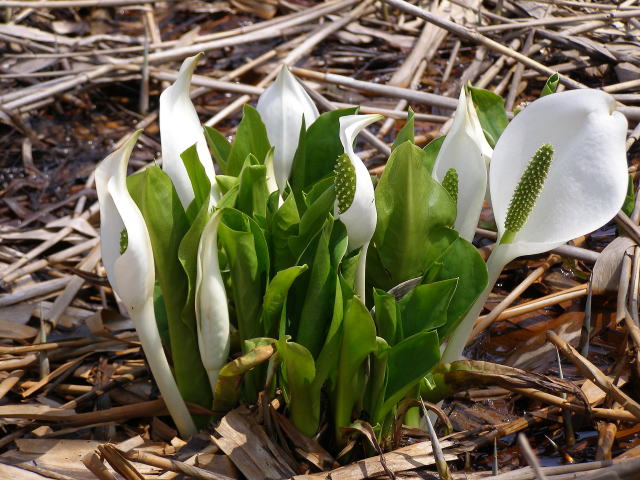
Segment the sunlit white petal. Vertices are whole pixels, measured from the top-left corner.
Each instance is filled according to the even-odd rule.
[[[594,230],[606,223],[618,212],[623,203],[627,187],[627,167],[625,147],[627,124],[625,117],[615,111],[615,100],[603,91],[585,89],[552,94],[537,100],[523,110],[506,128],[498,141],[492,157],[490,172],[491,198],[500,240],[505,232],[505,221],[513,193],[526,167],[538,149],[545,144],[551,144],[554,152],[547,178],[528,218],[511,243],[498,243],[488,260],[489,284],[449,339],[443,357],[444,362],[456,360],[460,357],[473,326],[500,273],[506,264],[519,256],[541,253]]]
[[[110,282],[116,292],[130,311],[138,310],[152,294],[155,280],[153,257],[149,235],[143,217],[128,192],[126,185],[127,166],[129,157],[141,132],[138,131],[128,139],[124,146],[114,152],[104,159],[96,170],[95,176],[96,188],[100,202],[102,251],[103,261]],[[120,255],[120,237],[125,230],[128,238],[126,250]]]
[[[622,206],[626,192],[627,182],[625,142],[627,126],[626,118],[615,110],[615,99],[602,91],[583,89],[549,95],[535,101],[518,114],[507,127],[497,143],[492,160],[490,174],[492,204],[500,235],[504,234],[504,224],[511,196],[526,166],[538,148],[547,142],[553,146],[554,154],[549,173],[539,197],[527,221],[513,243],[520,245],[518,255],[540,253],[567,241],[595,230],[610,220]]]
[[[288,180],[293,160],[298,144],[299,137],[303,116],[307,129],[319,115],[317,108],[303,87],[289,71],[284,64],[274,83],[263,92],[257,103],[257,109],[265,125],[270,142],[275,147],[274,162],[275,180],[282,194]]]
[[[197,276],[195,298],[195,309],[197,324],[198,341],[201,358],[208,374],[211,386],[214,392],[219,371],[226,361],[229,351],[229,315],[227,303],[227,298],[219,266],[217,242],[217,233],[223,210],[218,210],[212,215],[204,229],[199,244],[197,260]]]
[[[199,118],[190,98],[190,88],[191,78],[202,53],[184,60],[175,83],[162,92],[160,99],[160,129],[162,148],[162,166],[173,182],[185,210],[194,198],[194,194],[189,177],[180,155],[184,151],[195,144],[199,158],[212,185],[212,195],[215,201],[216,190],[215,173],[212,160]]]
[[[455,169],[458,175],[458,187],[457,214],[455,227],[462,237],[470,241],[473,239],[485,196],[487,184],[487,166],[491,159],[491,148],[486,140],[470,95],[466,95],[466,88],[462,88],[452,126],[442,145],[434,166],[433,175],[435,179],[441,182],[449,169]]]
[[[128,160],[141,131],[138,131],[127,140],[123,146],[104,159],[96,169],[95,180],[101,215],[101,242],[103,261],[110,283],[130,313],[151,370],[167,407],[180,432],[185,438],[198,431],[180,394],[165,355],[156,323],[153,300],[153,291],[155,279],[154,262],[151,243],[144,219],[140,211],[127,190],[126,177]],[[121,246],[121,235],[126,232],[127,242]],[[121,254],[121,248],[127,247]]]
[[[354,142],[358,134],[367,126],[383,118],[379,115],[350,115],[340,117],[340,139],[345,152],[348,156],[355,170],[356,183],[354,199],[350,207],[341,214],[335,216],[345,224],[349,241],[349,250],[353,250],[361,247],[370,241],[375,231],[377,220],[374,191],[370,175],[362,160],[355,153],[353,147]]]

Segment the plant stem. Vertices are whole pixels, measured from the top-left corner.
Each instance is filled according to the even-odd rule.
[[[355,283],[355,291],[357,296],[359,296],[363,303],[365,303],[366,297],[366,261],[369,242],[368,242],[363,245],[361,250],[360,255],[358,262]]]
[[[448,363],[461,359],[464,348],[468,341],[474,325],[503,268],[512,260],[508,244],[497,244],[489,257],[487,261],[488,277],[488,282],[485,288],[459,325],[458,325],[449,338],[441,362]]]
[[[167,408],[177,427],[182,437],[186,438],[198,432],[195,424],[178,389],[163,349],[156,322],[152,298],[149,298],[140,311],[130,313],[150,368]]]

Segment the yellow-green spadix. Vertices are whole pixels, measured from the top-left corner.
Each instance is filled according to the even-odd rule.
[[[454,169],[458,177],[457,192],[457,213],[455,228],[464,239],[471,241],[474,236],[482,208],[487,186],[487,168],[491,160],[492,150],[485,137],[472,100],[471,94],[467,91],[467,87],[463,87],[460,92],[459,101],[454,117],[452,125],[441,147],[433,169],[433,178],[442,183],[449,170]]]
[[[498,241],[488,261],[489,279],[488,286],[449,339],[443,361],[457,360],[461,355],[475,321],[504,266],[519,256],[543,253],[577,237],[590,233],[610,221],[622,206],[627,188],[627,164],[625,146],[627,127],[626,118],[616,110],[616,100],[608,94],[598,90],[584,89],[551,94],[534,101],[515,117],[500,136],[493,153],[490,170],[491,201],[498,229]],[[551,160],[536,199],[525,219],[512,222],[518,230],[508,232],[509,209],[511,204],[528,204],[531,199],[520,202],[511,202],[526,168],[537,158],[543,164],[547,153],[551,153]]]
[[[212,186],[211,203],[215,204],[218,194],[213,163],[198,115],[190,98],[190,89],[191,79],[198,62],[202,57],[203,53],[185,59],[179,71],[176,81],[169,87],[163,91],[160,97],[160,106],[159,119],[162,150],[162,167],[172,180],[185,211],[195,196],[188,173],[180,156],[184,151],[195,144],[199,159]]]
[[[126,182],[127,166],[129,158],[141,131],[138,131],[129,138],[123,146],[105,158],[96,169],[95,180],[101,215],[101,225],[100,229],[102,258],[107,275],[113,289],[126,307],[133,321],[153,375],[167,407],[181,434],[186,437],[196,432],[196,428],[176,385],[163,349],[154,314],[153,295],[155,278],[154,261],[150,238],[143,216],[128,192]]]
[[[258,99],[257,108],[265,125],[270,143],[275,147],[273,161],[275,180],[281,196],[290,175],[293,160],[298,144],[303,117],[307,129],[314,122],[319,115],[317,108],[303,87],[289,71],[284,64],[273,84],[266,89]]]

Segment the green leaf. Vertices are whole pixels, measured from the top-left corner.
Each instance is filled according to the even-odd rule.
[[[335,200],[335,191],[333,187],[333,179],[330,177],[317,183],[306,197],[308,204],[307,208],[300,220],[299,231],[299,235],[289,239],[289,244],[294,255],[299,256],[308,246],[311,241],[320,231],[323,227],[327,218],[333,211]]]
[[[216,175],[216,182],[220,191],[223,195],[229,192],[232,188],[237,186],[239,181],[238,177],[232,176],[220,175]]]
[[[404,126],[402,127],[393,143],[392,147],[392,151],[397,147],[406,141],[408,141],[411,143],[415,143],[414,136],[414,112],[410,107],[408,110],[408,116]]]
[[[555,73],[549,77],[544,86],[540,96],[541,97],[551,94],[556,92],[559,82],[559,74]]]
[[[310,352],[302,345],[282,339],[277,344],[278,352],[283,363],[289,399],[288,406],[290,418],[296,427],[307,436],[312,437],[318,430],[320,419],[320,403],[321,393],[320,389],[314,386],[316,371],[314,360]]]
[[[384,400],[385,396],[386,387],[388,379],[387,373],[388,355],[391,348],[385,340],[380,337],[376,337],[377,348],[371,359],[371,372],[367,387],[367,392],[364,407],[371,417],[371,422],[373,425],[378,424],[382,424],[383,419],[375,418],[375,414],[380,408]]]
[[[267,216],[268,236],[272,269],[277,272],[295,264],[299,254],[294,252],[289,245],[289,239],[297,237],[300,220],[294,196],[290,194],[278,208],[278,192],[274,192],[268,202]]]
[[[336,278],[335,271],[332,267],[329,246],[332,227],[332,220],[327,220],[324,228],[301,257],[299,263],[310,265],[309,273],[299,285],[296,295],[304,299],[300,309],[294,310],[294,316],[298,311],[296,337],[297,342],[309,349],[315,359],[324,344],[325,334],[329,327],[329,322],[332,316],[334,296],[336,288]]]
[[[393,347],[388,353],[387,372],[388,379],[386,386],[385,399],[381,408],[376,414],[376,418],[381,420],[406,394],[440,361],[439,339],[436,331],[423,331],[407,338]]]
[[[157,166],[150,166],[142,172],[129,177],[128,186],[131,194],[141,211],[148,229],[154,254],[154,261],[158,280],[163,296],[169,331],[171,350],[176,380],[181,393],[185,400],[210,408],[212,394],[207,375],[200,358],[194,311],[185,310],[185,306],[188,302],[190,284],[179,259],[180,247],[189,230],[189,223],[169,176]]]
[[[316,377],[314,381],[315,387],[320,388],[324,385],[327,380],[327,390],[334,391],[336,387],[337,369],[339,358],[339,354],[342,343],[342,331],[344,312],[344,306],[342,288],[335,274],[335,283],[336,286],[334,294],[333,311],[329,328],[324,338],[324,344],[316,362]]]
[[[270,359],[275,349],[270,345],[276,342],[272,339],[257,339],[257,342],[253,342],[251,346],[246,345],[246,353],[223,366],[221,370],[215,387],[214,408],[215,412],[226,412],[234,408],[237,404],[240,398],[243,378],[246,374],[251,374],[254,369],[261,366]]]
[[[426,155],[425,162],[430,173],[433,171],[433,167],[437,158],[438,154],[446,136],[443,135],[433,140],[426,145],[423,149]]]
[[[164,297],[163,297],[161,288],[157,280],[154,286],[154,295],[153,300],[155,317],[161,339],[162,345],[170,346],[169,328],[168,319]]]
[[[268,281],[269,265],[268,247],[262,231],[256,222],[245,214],[235,209],[225,209],[218,233],[220,245],[226,254],[231,283],[231,295],[235,309],[241,341],[256,337],[263,337],[266,333],[260,321],[263,298]]]
[[[194,144],[180,154],[189,177],[195,195],[194,199],[187,209],[187,216],[191,222],[199,211],[202,205],[209,202],[209,196],[211,189],[211,184],[197,153],[196,145]]]
[[[491,91],[469,87],[478,116],[486,138],[491,147],[495,147],[500,136],[508,123],[507,115],[504,106],[504,100],[498,95]]]
[[[212,152],[213,157],[223,173],[226,173],[227,162],[231,149],[231,145],[224,135],[214,128],[206,126],[204,126],[204,133],[211,152]]]
[[[258,112],[252,106],[246,105],[243,108],[243,117],[237,129],[236,136],[229,153],[225,174],[233,176],[238,176],[244,165],[246,159],[249,154],[253,154],[260,164],[264,164],[265,157],[271,146],[263,123]]]
[[[439,328],[438,332],[441,338],[445,338],[459,323],[486,286],[488,281],[488,276],[485,262],[475,247],[469,242],[459,237],[446,248],[443,253],[429,268],[424,276],[423,282],[433,282],[451,279],[457,279],[457,285],[447,311],[447,323]]]
[[[404,338],[411,336],[423,330],[433,330],[441,327],[447,323],[447,312],[449,305],[457,286],[458,280],[453,278],[446,280],[427,284],[419,285],[400,300],[399,304],[402,322],[402,332]]]
[[[300,266],[294,266],[278,272],[270,282],[266,290],[263,301],[262,322],[264,326],[265,334],[269,336],[274,332],[286,301],[289,290],[296,279],[309,268],[306,264]]]
[[[344,152],[339,136],[339,118],[346,115],[356,114],[356,107],[326,112],[319,116],[307,130],[303,137],[293,161],[290,182],[294,194],[299,198],[301,192],[306,190],[317,182],[331,174],[334,170],[336,158]]]
[[[266,217],[266,205],[269,194],[266,183],[266,166],[257,164],[256,158],[252,155],[249,155],[239,176],[239,186],[238,195],[236,199],[235,207],[246,214],[255,219]]]
[[[352,414],[357,405],[362,404],[366,383],[366,361],[369,355],[377,350],[375,325],[368,311],[364,305],[356,296],[347,301],[343,322],[343,331],[337,374],[337,381],[334,405],[334,415],[336,440],[340,444],[344,444],[340,428],[350,426]]]
[[[622,207],[622,211],[628,216],[631,216],[635,205],[635,191],[634,184],[633,175],[629,175],[627,193]]]
[[[399,320],[400,316],[396,300],[394,296],[378,288],[374,289],[373,297],[375,309],[375,317],[378,333],[381,337],[385,339],[388,344],[394,345],[401,332],[401,325],[399,325]],[[397,330],[400,326],[400,331]]]
[[[423,150],[409,142],[405,142],[394,150],[375,191],[376,206],[378,215],[376,229],[368,256],[367,271],[370,285],[387,290],[404,281],[422,275],[433,259],[439,255],[440,239],[431,233],[439,227],[452,225],[456,215],[456,208],[449,195],[439,183],[433,179],[425,158],[426,154]]]

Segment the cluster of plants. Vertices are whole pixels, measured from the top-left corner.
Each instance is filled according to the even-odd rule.
[[[553,94],[558,78],[548,80],[543,97],[530,104],[509,123],[502,99],[491,92],[464,86],[450,132],[421,148],[414,143],[412,111],[394,141],[383,174],[373,179],[354,149],[358,132],[382,117],[357,114],[357,108],[319,113],[302,86],[285,68],[253,107],[246,105],[232,142],[215,129],[201,126],[188,92],[198,56],[186,59],[175,82],[159,99],[163,166],[150,166],[127,178],[127,164],[139,132],[102,162],[95,173],[100,206],[103,261],[112,287],[132,316],[155,380],[180,433],[187,436],[209,419],[190,417],[185,402],[197,403],[222,415],[242,402],[254,404],[259,394],[282,395],[288,416],[305,435],[314,436],[326,425],[326,443],[334,448],[345,445],[345,429],[359,420],[368,422],[383,443],[397,421],[418,425],[417,411],[404,408],[416,398],[441,399],[449,392],[442,375],[460,358],[471,328],[503,266],[517,256],[543,252],[593,230],[610,220],[622,205],[627,187],[625,142],[626,120],[616,112],[613,98],[594,89]],[[499,239],[487,265],[471,242],[485,198],[492,203]]]

